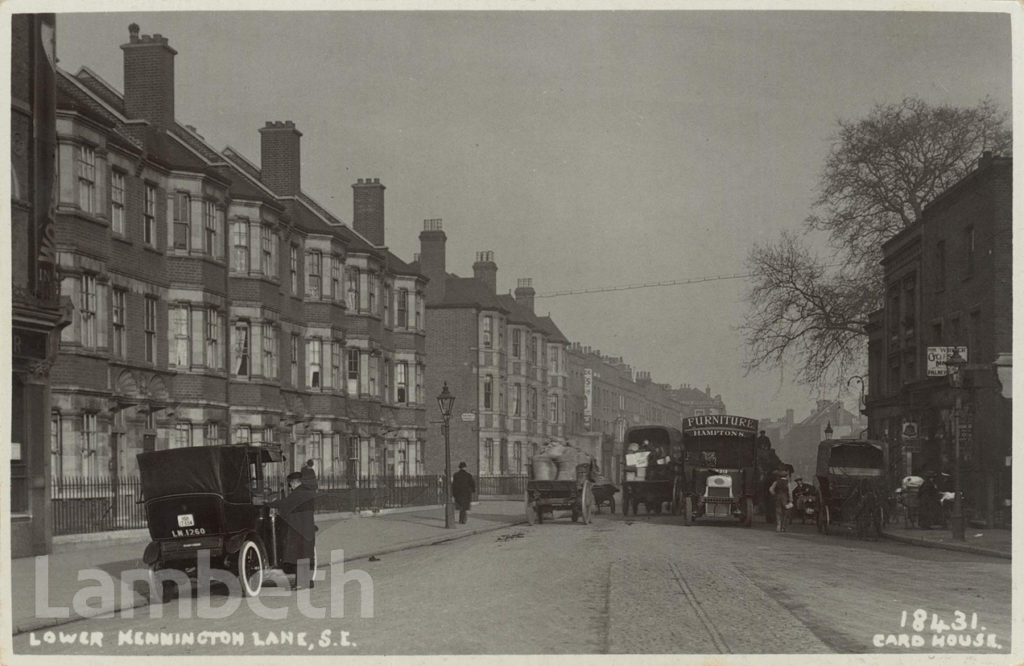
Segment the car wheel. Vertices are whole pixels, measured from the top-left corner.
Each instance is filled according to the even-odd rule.
[[[264,574],[263,567],[263,559],[258,545],[250,540],[245,540],[238,553],[237,568],[237,574],[241,587],[243,596],[254,597],[258,595],[262,588]]]

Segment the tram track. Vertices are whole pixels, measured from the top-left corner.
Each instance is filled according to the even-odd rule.
[[[722,633],[718,630],[711,618],[687,581],[676,563],[669,560],[668,567],[674,580],[700,622],[718,653],[727,654],[732,652]]]

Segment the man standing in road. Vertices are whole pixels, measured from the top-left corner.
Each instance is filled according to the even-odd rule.
[[[315,560],[315,538],[316,528],[314,518],[316,492],[311,486],[312,482],[308,474],[304,476],[302,472],[296,471],[287,476],[290,492],[287,496],[268,504],[279,511],[279,519],[283,521],[285,526],[284,552],[282,559],[286,573],[296,573],[295,588],[313,587],[313,568]],[[303,567],[298,566],[304,559],[306,563]],[[308,580],[299,580],[308,576]]]
[[[472,476],[466,469],[467,466],[465,462],[460,462],[458,466],[459,470],[454,475],[452,481],[452,494],[456,504],[459,509],[459,522],[464,525],[467,521],[467,512],[470,508],[473,494],[476,490],[475,482]]]

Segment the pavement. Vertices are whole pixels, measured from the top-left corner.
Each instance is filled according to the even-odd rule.
[[[964,541],[955,541],[949,528],[935,528],[929,529],[909,528],[899,525],[892,524],[885,527],[884,536],[889,539],[909,544],[1011,559],[1012,551],[1012,531],[1008,529],[966,527]]]
[[[12,559],[12,625],[14,634],[62,625],[79,619],[149,605],[148,597],[139,585],[117,594],[112,607],[98,608],[80,613],[70,611],[77,593],[84,595],[97,588],[99,578],[88,575],[88,570],[102,570],[118,581],[125,571],[147,569],[141,558],[149,539],[146,532],[135,530],[125,536],[110,532],[107,539],[97,539],[95,535],[84,535],[79,539],[62,539],[49,556]],[[334,553],[333,563],[349,562],[409,549],[437,544],[525,522],[522,501],[484,500],[474,504],[466,525],[455,522],[453,529],[444,529],[444,508],[440,506],[375,514],[326,514],[317,516],[319,568],[327,567],[328,554]],[[89,607],[98,606],[98,597],[85,600]],[[62,614],[68,617],[41,617]],[[61,613],[60,608],[70,609],[67,613]]]

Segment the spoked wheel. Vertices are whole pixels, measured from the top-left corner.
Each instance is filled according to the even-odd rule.
[[[590,524],[592,520],[594,498],[593,497],[592,483],[588,480],[583,482],[581,499],[582,507],[582,519],[584,524]]]
[[[681,480],[677,477],[673,483],[672,496],[672,515],[678,516],[682,510],[682,495]]]
[[[824,534],[828,535],[831,531],[831,522],[832,518],[830,509],[827,505],[822,508],[822,530]]]
[[[242,545],[238,553],[237,566],[237,573],[244,597],[254,597],[258,595],[262,587],[264,574],[262,555],[258,545],[250,540],[246,540]]]
[[[537,514],[535,504],[530,501],[529,492],[527,490],[524,494],[525,517],[528,524],[531,525],[535,524]]]
[[[745,514],[743,521],[743,526],[748,528],[752,525],[754,510],[754,503],[752,497],[747,497],[744,502]]]
[[[687,495],[683,502],[683,523],[688,526],[693,523],[693,496]]]
[[[614,496],[612,496],[609,500],[609,510],[611,514],[614,514],[616,509],[616,504]]]

